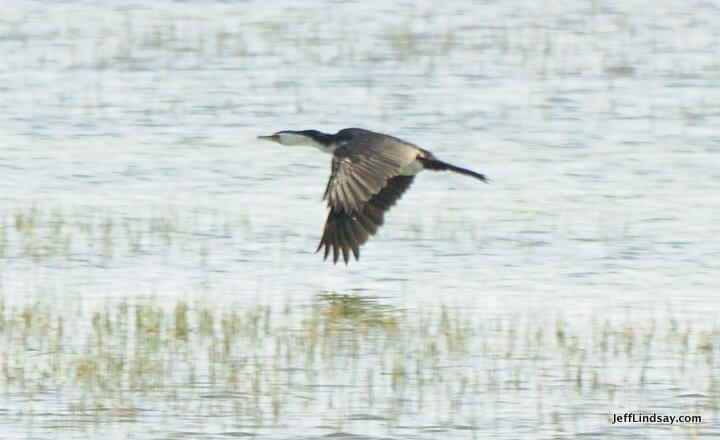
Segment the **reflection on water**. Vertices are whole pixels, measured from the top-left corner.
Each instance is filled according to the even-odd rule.
[[[401,438],[503,438],[589,435],[640,438],[672,432],[682,437],[717,434],[717,287],[720,283],[720,207],[717,203],[720,105],[718,50],[720,8],[711,3],[646,5],[632,2],[478,3],[307,2],[302,4],[155,2],[151,5],[68,1],[18,1],[0,15],[0,321],[0,387],[6,395],[1,432],[45,438],[98,436],[253,436],[279,438],[349,434]],[[428,148],[443,159],[489,174],[492,186],[442,173],[423,173],[389,215],[383,229],[364,248],[361,262],[332,267],[314,253],[326,213],[320,199],[329,171],[329,159],[313,150],[287,149],[255,141],[257,135],[284,129],[313,128],[331,132],[351,125],[394,134]],[[702,426],[611,426],[608,414],[633,411],[702,414]]]

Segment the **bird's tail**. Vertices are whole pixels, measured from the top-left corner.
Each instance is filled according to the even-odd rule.
[[[490,183],[490,179],[483,174],[475,172],[471,170],[453,165],[449,163],[436,159],[430,159],[422,158],[418,160],[420,160],[422,164],[425,169],[440,171],[452,171],[461,174],[470,176],[478,179],[486,183]]]

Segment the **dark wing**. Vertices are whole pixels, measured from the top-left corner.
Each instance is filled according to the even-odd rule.
[[[366,242],[369,237],[375,234],[384,221],[384,213],[400,198],[402,194],[412,183],[414,176],[397,176],[388,180],[386,186],[364,203],[361,211],[347,211],[341,207],[330,206],[330,212],[326,221],[323,234],[317,251],[324,247],[324,259],[328,258],[331,247],[333,252],[333,262],[337,262],[341,252],[346,265],[349,260],[349,255],[351,251],[357,261],[359,257],[359,247]]]
[[[374,145],[365,147],[357,142],[353,142],[345,146],[338,148],[333,155],[331,175],[326,188],[323,199],[327,199],[330,207],[343,208],[348,212],[361,211],[362,207],[373,195],[378,194],[387,183],[388,179],[396,176],[405,167],[414,161],[417,157],[417,151],[406,144],[388,143],[383,150],[382,145]]]
[[[336,263],[341,251],[346,264],[349,259],[349,252],[359,259],[359,246],[366,242],[369,236],[374,234],[383,222],[383,215],[399,198],[413,180],[412,176],[399,176],[400,171],[412,163],[418,156],[419,150],[416,146],[388,136],[381,136],[362,130],[349,129],[350,135],[344,144],[335,150],[332,162],[332,171],[323,198],[328,200],[330,210],[318,251],[324,246],[326,259],[332,246],[333,252],[333,259]]]

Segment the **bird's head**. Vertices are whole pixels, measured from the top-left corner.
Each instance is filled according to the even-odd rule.
[[[287,130],[283,130],[267,136],[258,136],[258,139],[270,141],[287,146],[300,146],[302,145],[315,147],[323,151],[327,151],[331,147],[332,141],[332,136],[315,130],[305,130],[299,131]]]

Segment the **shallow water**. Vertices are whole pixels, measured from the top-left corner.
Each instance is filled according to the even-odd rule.
[[[17,436],[30,431],[37,438],[141,435],[152,425],[157,437],[239,436],[247,432],[267,439],[347,434],[372,438],[505,438],[578,435],[631,438],[717,436],[717,362],[708,361],[720,347],[717,335],[720,237],[718,193],[720,177],[720,27],[720,8],[711,2],[672,5],[580,2],[475,4],[312,2],[300,4],[156,2],[152,4],[18,1],[0,15],[0,230],[0,293],[9,322],[20,318],[24,306],[49,307],[48,317],[76,320],[75,338],[62,343],[63,370],[49,377],[81,378],[74,355],[93,342],[92,314],[125,303],[132,307],[154,304],[170,313],[180,304],[245,313],[258,307],[273,310],[271,341],[289,331],[328,294],[404,311],[399,333],[382,333],[360,341],[356,359],[342,351],[315,363],[317,377],[312,406],[289,399],[279,416],[251,423],[250,408],[217,420],[211,407],[238,404],[229,386],[204,392],[182,379],[152,376],[185,395],[195,417],[183,417],[183,408],[160,406],[162,394],[137,403],[125,371],[109,395],[107,408],[142,408],[142,417],[103,418],[103,410],[75,410],[83,395],[68,387],[47,393],[46,377],[33,377],[22,387],[5,376],[5,431]],[[254,139],[281,129],[315,128],[330,132],[348,126],[359,126],[393,134],[427,148],[445,160],[486,173],[494,180],[490,186],[457,175],[423,172],[362,251],[362,261],[333,266],[314,253],[326,213],[320,198],[329,172],[329,158],[313,150],[286,149]],[[461,313],[469,334],[466,351],[439,350],[440,361],[452,370],[442,384],[428,377],[434,393],[422,402],[403,394],[399,407],[387,378],[377,368],[376,340],[387,341],[382,356],[424,359],[398,350],[408,338],[419,344],[433,340],[416,327],[422,315],[439,321],[442,307]],[[494,331],[505,340],[525,327],[555,336],[560,321],[594,354],[603,328],[622,333],[627,326],[652,335],[641,358],[568,358],[561,343],[548,344],[543,366],[528,360],[540,354],[480,349]],[[682,426],[610,425],[608,418],[627,409],[703,415],[703,424]],[[21,336],[4,327],[4,361],[33,358]],[[578,366],[598,370],[613,392],[576,385]],[[307,379],[282,377],[276,387],[285,394],[313,385]],[[352,386],[375,389],[375,404],[351,391]],[[203,341],[189,337],[187,350],[194,356],[206,349]],[[502,376],[499,382],[524,385],[489,387],[486,370]],[[418,372],[410,373],[406,393],[418,393]],[[465,382],[476,386],[458,398],[451,394]],[[666,335],[688,332],[687,345]],[[129,391],[127,407],[112,398]],[[282,310],[292,310],[282,331]],[[289,361],[283,368],[309,368]],[[343,345],[344,335],[326,343]]]

